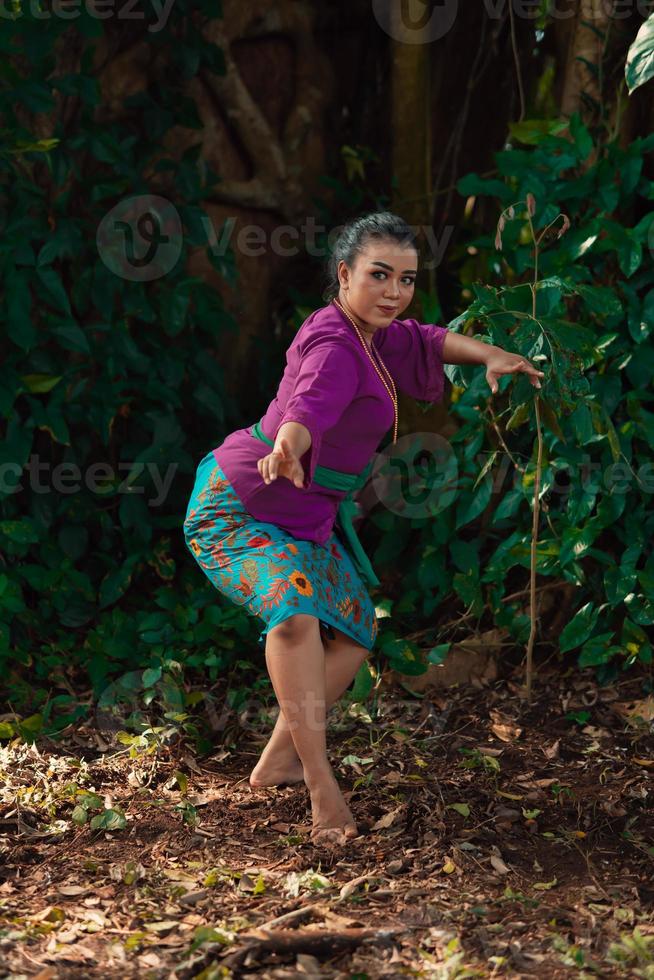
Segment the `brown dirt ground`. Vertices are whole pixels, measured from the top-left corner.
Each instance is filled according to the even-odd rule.
[[[654,906],[653,735],[651,718],[629,716],[626,704],[644,697],[642,676],[599,689],[587,673],[541,669],[532,706],[520,700],[517,678],[408,698],[403,690],[383,693],[372,721],[369,704],[350,709],[344,701],[331,710],[329,756],[362,833],[344,847],[329,849],[311,844],[309,798],[304,784],[252,791],[246,779],[266,739],[269,724],[238,733],[238,722],[208,755],[197,759],[189,742],[177,739],[153,752],[133,750],[115,741],[102,753],[90,728],[69,728],[61,742],[7,743],[0,749],[2,788],[0,811],[0,976],[52,978],[184,978],[309,976],[363,980],[380,977],[654,977]],[[126,828],[107,832],[76,825],[71,818],[77,789],[93,791],[126,814]],[[589,711],[587,722],[566,720],[566,712]],[[174,771],[188,778],[184,795]],[[184,804],[196,810],[184,821]]]

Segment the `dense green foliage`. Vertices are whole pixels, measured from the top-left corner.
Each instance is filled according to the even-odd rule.
[[[177,159],[168,149],[174,127],[202,128],[183,85],[199,71],[222,72],[222,53],[204,40],[185,0],[178,0],[164,29],[150,33],[145,22],[133,31],[153,48],[149,88],[125,100],[119,120],[103,118],[92,49],[116,28],[83,12],[73,24],[61,18],[32,21],[25,10],[0,38],[0,108],[4,129],[0,160],[1,300],[0,663],[23,734],[58,730],[90,710],[76,693],[90,685],[92,701],[162,699],[171,719],[184,720],[204,694],[179,695],[186,672],[199,671],[206,685],[254,666],[240,652],[253,648],[261,626],[215,593],[185,549],[181,526],[198,459],[251,414],[225,397],[223,370],[211,351],[235,326],[212,285],[185,272],[191,250],[204,248],[217,273],[235,283],[233,256],[219,257],[208,248],[202,203],[218,178],[200,157],[200,139]],[[639,216],[653,196],[652,183],[641,176],[643,156],[654,141],[636,141],[627,151],[607,145],[590,168],[582,168],[593,143],[578,119],[574,121],[574,143],[552,134],[534,138],[532,147],[497,153],[499,178],[488,182],[470,174],[458,184],[461,194],[491,195],[517,211],[503,231],[503,252],[494,254],[492,232],[466,244],[459,254],[463,297],[475,298],[449,326],[457,331],[479,322],[492,342],[543,361],[548,375],[542,394],[546,449],[542,500],[549,506],[538,543],[539,575],[561,577],[579,586],[579,611],[562,635],[562,650],[579,648],[581,664],[622,665],[652,657],[645,631],[654,621],[651,490],[637,479],[654,445],[654,415],[647,409],[654,358],[651,334],[654,300],[649,218]],[[454,502],[435,517],[405,519],[379,507],[366,534],[377,533],[374,562],[382,572],[407,551],[402,596],[379,600],[392,615],[382,621],[379,650],[405,673],[425,670],[417,646],[402,639],[402,631],[455,600],[523,642],[529,624],[504,595],[527,582],[535,440],[533,388],[504,377],[493,419],[483,370],[450,369],[453,414],[463,425],[453,442],[461,479]],[[103,220],[118,201],[154,193],[172,203],[181,221],[179,256],[172,270],[150,281],[131,280],[106,265],[95,241]],[[527,192],[537,200],[533,226],[540,230],[564,209],[572,227],[540,255],[536,317],[531,315],[534,250],[520,215]],[[577,475],[585,453],[602,466],[622,460],[631,474],[627,492],[582,488]],[[324,180],[336,204],[319,203],[322,221],[332,225],[371,203],[356,181]],[[490,421],[506,427],[512,455],[526,464],[517,486],[493,493],[493,474],[503,458]],[[55,43],[65,33],[84,42],[81,74],[56,74]],[[228,699],[237,708],[262,681],[233,684]],[[294,325],[322,301],[295,293]],[[553,495],[555,473],[568,467],[569,494]],[[425,317],[443,323],[440,306],[424,295]],[[372,681],[364,669],[353,693],[364,697]],[[41,135],[43,118],[53,121],[47,139]],[[12,733],[15,724],[2,722],[0,736]]]
[[[497,179],[485,179],[471,173],[458,182],[459,193],[498,199],[499,239],[490,232],[465,244],[477,253],[460,264],[463,293],[475,299],[447,326],[459,332],[477,323],[488,341],[529,358],[546,372],[540,400],[544,444],[540,487],[541,511],[537,548],[537,579],[559,578],[579,588],[574,614],[560,636],[560,652],[578,651],[579,666],[596,665],[603,680],[637,660],[650,664],[653,652],[647,630],[654,622],[654,507],[652,376],[654,372],[654,229],[651,211],[654,183],[642,176],[644,155],[654,149],[654,136],[635,141],[624,151],[615,142],[597,149],[576,113],[571,122],[572,139],[522,123],[520,137],[532,146],[496,153]],[[386,510],[373,518],[384,535],[375,557],[397,564],[400,541],[417,559],[403,564],[405,592],[393,610],[429,616],[455,593],[467,609],[488,624],[503,627],[522,643],[530,633],[525,598],[504,603],[502,598],[526,586],[529,569],[537,443],[534,389],[525,375],[501,378],[499,394],[492,399],[483,369],[447,364],[446,371],[454,385],[451,410],[462,426],[451,440],[459,472],[456,495],[442,507],[443,494],[437,495],[438,516],[405,520]],[[387,648],[404,644],[386,633]],[[536,201],[532,220],[527,206],[528,194]],[[533,245],[549,225],[537,252]]]
[[[182,93],[183,83],[200,69],[221,71],[222,52],[202,39],[183,2],[175,5],[165,30],[151,33],[142,25],[140,39],[152,45],[154,72],[150,89],[126,100],[120,121],[103,121],[97,114],[101,94],[92,70],[94,42],[124,25],[82,16],[74,25],[58,17],[33,22],[26,14],[3,32],[0,107],[5,124],[1,171],[2,356],[0,370],[1,466],[0,670],[9,677],[13,709],[39,709],[33,725],[57,728],[85,712],[64,677],[90,680],[94,696],[102,694],[111,678],[135,666],[147,669],[146,688],[180,656],[213,677],[229,663],[235,645],[256,632],[239,612],[218,604],[209,587],[202,588],[184,545],[181,526],[198,455],[219,440],[232,408],[223,396],[223,368],[207,353],[221,336],[237,328],[213,287],[184,271],[190,250],[208,246],[201,202],[217,179],[199,157],[200,137],[177,161],[162,148],[174,125],[202,129],[193,103]],[[99,226],[115,203],[138,194],[157,194],[172,202],[183,224],[178,261],[167,275],[148,281],[131,281],[108,268],[95,245]],[[84,38],[83,74],[56,75],[54,44],[63,33]],[[25,124],[31,113],[52,115],[52,138],[39,141]],[[206,251],[219,272],[234,283],[234,263]],[[60,95],[75,105],[74,125],[62,127]],[[30,54],[22,72],[17,67],[19,49]],[[31,461],[41,472],[22,470]],[[64,473],[62,463],[79,467]]]

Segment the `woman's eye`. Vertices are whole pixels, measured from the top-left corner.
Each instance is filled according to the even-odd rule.
[[[415,280],[411,277],[407,276],[402,278],[405,285],[413,285]],[[382,276],[386,276],[386,273],[379,271],[374,271],[371,275],[376,276],[380,275]]]

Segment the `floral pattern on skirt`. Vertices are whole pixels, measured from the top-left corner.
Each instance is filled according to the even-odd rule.
[[[201,568],[215,587],[232,601],[263,620],[265,625],[258,643],[263,644],[270,629],[296,613],[308,613],[316,616],[333,638],[331,627],[336,627],[368,649],[372,649],[378,631],[375,608],[366,587],[335,530],[324,545],[296,538],[275,524],[257,520],[245,508],[211,451],[199,463],[183,527],[186,544]]]

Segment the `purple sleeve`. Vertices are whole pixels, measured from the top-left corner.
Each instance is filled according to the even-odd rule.
[[[274,435],[274,441],[282,424],[289,421],[297,421],[306,426],[311,434],[311,445],[301,458],[305,476],[303,487],[307,490],[312,482],[320,451],[323,434],[337,423],[343,412],[355,397],[359,384],[358,364],[355,355],[343,345],[321,337],[313,340],[302,353],[297,374],[280,422]]]
[[[398,389],[408,396],[421,400],[435,402],[443,400],[444,389],[443,344],[449,329],[433,324],[423,324],[412,318],[404,320],[395,320],[386,328],[379,329],[380,339],[378,344],[375,333],[375,345],[379,348],[382,358],[392,375]]]

